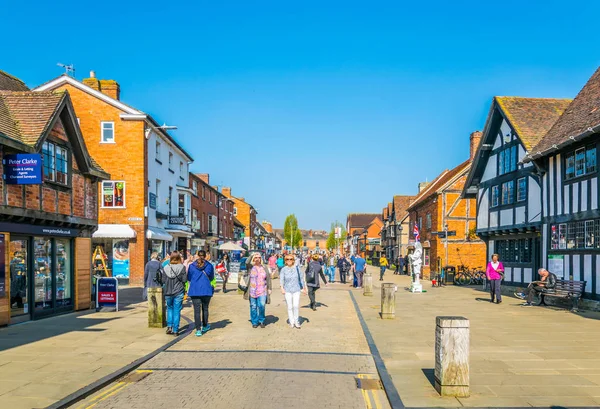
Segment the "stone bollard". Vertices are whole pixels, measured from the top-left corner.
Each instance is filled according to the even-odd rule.
[[[381,289],[381,319],[395,319],[395,301],[396,285],[392,283],[383,283]]]
[[[363,275],[363,295],[366,296],[372,296],[373,294],[373,285],[372,274],[366,268]]]
[[[469,389],[469,373],[470,327],[469,320],[463,317],[449,316],[437,316],[436,321],[435,366],[435,388],[441,396],[469,397]]]
[[[162,287],[147,288],[148,304],[148,326],[151,328],[164,328],[166,325],[166,305]]]

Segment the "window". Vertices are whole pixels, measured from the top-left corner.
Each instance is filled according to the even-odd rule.
[[[507,148],[501,151],[500,152],[498,158],[498,174],[502,175],[516,170],[517,166],[517,145],[512,146]]]
[[[558,248],[561,249],[566,249],[567,226],[566,224],[565,224],[559,224],[558,229],[559,234],[558,237],[559,241],[558,242]]]
[[[502,184],[502,205],[511,204],[513,203],[514,199],[514,181],[510,181]]]
[[[419,217],[418,222],[418,228],[420,232],[422,229],[422,217]]]
[[[197,181],[194,180],[193,182],[193,186],[192,191],[193,189],[193,193],[196,197],[198,194],[198,188]]]
[[[156,143],[155,152],[155,159],[159,161],[160,161],[161,155],[161,143],[157,141]]]
[[[184,217],[185,215],[185,195],[183,194],[179,194],[178,197],[178,216],[180,217]]]
[[[237,207],[234,206],[233,209],[233,215],[236,216],[237,216]]]
[[[600,249],[600,242],[597,238],[600,233],[600,219],[594,219],[592,220],[576,221],[565,223],[551,225],[551,233],[550,250],[565,250]]]
[[[169,152],[168,162],[169,168],[170,169],[172,169],[173,153],[171,152]]]
[[[498,206],[499,202],[499,186],[495,185],[497,186],[492,186],[492,190],[491,191],[492,197],[491,201],[492,203],[492,207],[494,207]]]
[[[596,161],[596,146],[591,146],[586,148],[582,147],[567,155],[565,161],[565,179],[567,180],[596,172],[597,168]]]
[[[197,215],[197,209],[192,209],[192,218],[195,223],[198,219],[197,218],[198,213]]]
[[[101,143],[115,143],[114,136],[114,122],[103,122],[105,121],[101,122]]]
[[[425,248],[423,252],[424,258],[424,266],[430,266],[430,250],[429,248]]]
[[[316,246],[318,249],[319,245],[319,241],[316,241]]]
[[[594,248],[595,238],[594,225],[594,221],[592,220],[587,220],[589,221],[585,221],[585,248]]]
[[[576,226],[576,223],[572,222],[574,223],[568,223],[567,226],[567,249],[574,249],[575,247]]]
[[[202,187],[202,199],[205,200],[206,200],[206,187],[204,184]]]
[[[183,177],[184,173],[184,166],[183,162],[180,162],[179,167],[179,173],[180,177]]]
[[[431,215],[429,212],[426,216],[426,229],[430,231],[431,230],[431,226],[432,222],[431,219]]]
[[[44,142],[42,148],[43,162],[44,180],[56,182],[64,185],[68,185],[68,156],[69,154],[67,149],[51,142]]]
[[[160,189],[160,185],[161,181],[158,179],[156,179],[155,192],[156,197],[157,211],[160,207],[160,198],[159,200],[160,194],[159,196]]]
[[[527,193],[527,189],[526,178],[519,178],[517,181],[517,202],[521,202],[526,200]]]
[[[531,263],[533,254],[532,249],[532,240],[530,237],[525,239],[516,239],[500,240],[496,241],[496,248],[502,262],[507,263]]]
[[[102,208],[121,208],[125,207],[125,181],[102,181]]]

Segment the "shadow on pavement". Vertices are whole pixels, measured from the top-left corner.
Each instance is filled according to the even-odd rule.
[[[267,315],[265,318],[265,322],[264,320],[265,325],[268,325],[277,323],[279,320],[279,318],[275,316],[271,315]]]
[[[434,369],[430,368],[422,368],[422,371],[425,376],[432,386],[433,387],[435,388],[435,373]]]
[[[228,319],[224,319],[210,324],[212,330],[213,329],[220,329],[224,328],[228,325],[232,323],[232,321]]]
[[[124,287],[119,287],[119,310],[128,310],[133,309],[129,306],[146,301],[143,300],[143,287],[133,287],[128,286]]]

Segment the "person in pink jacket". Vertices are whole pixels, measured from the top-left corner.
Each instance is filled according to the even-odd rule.
[[[503,265],[499,260],[499,254],[492,254],[492,261],[488,263],[486,271],[486,276],[490,283],[490,290],[491,300],[492,304],[496,299],[496,303],[499,304],[502,302],[501,291],[501,282],[503,278],[504,274],[504,269]]]

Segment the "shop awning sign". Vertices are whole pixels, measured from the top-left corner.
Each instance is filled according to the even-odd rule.
[[[96,292],[96,310],[99,311],[103,307],[113,307],[118,312],[118,280],[113,277],[99,277],[96,283],[97,287]]]
[[[9,154],[4,156],[3,161],[4,174],[3,177],[6,184],[18,184],[22,185],[41,184],[43,183],[42,172],[42,159],[40,154]]]

